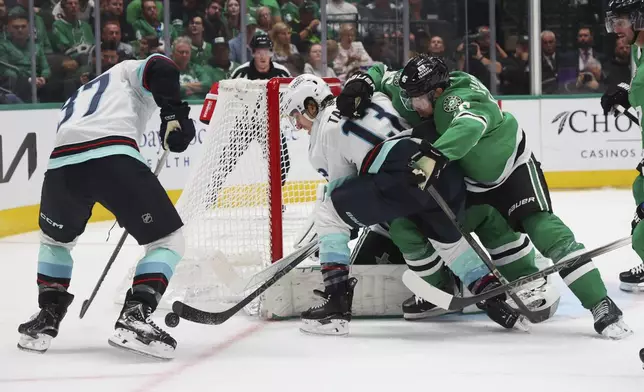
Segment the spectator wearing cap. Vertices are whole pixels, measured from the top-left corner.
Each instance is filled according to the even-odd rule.
[[[30,30],[27,16],[22,13],[20,13],[9,16],[7,27],[7,39],[0,41],[0,75],[4,80],[3,87],[13,91],[18,97],[24,101],[31,101],[31,56],[29,40]],[[36,43],[36,85],[39,90],[45,86],[50,76],[50,69],[44,53],[40,45]]]
[[[213,40],[212,49],[212,54],[204,68],[204,69],[208,74],[210,79],[213,83],[226,79],[230,79],[233,72],[240,64],[230,61],[229,54],[229,47],[224,37],[218,37]]]
[[[204,23],[204,37],[206,41],[211,42],[218,37],[223,37],[227,40],[231,39],[232,35],[222,20],[222,5],[216,0],[211,0],[206,9]]]
[[[61,4],[64,14],[61,19],[54,21],[53,24],[51,37],[53,46],[57,52],[62,53],[69,56],[81,65],[86,64],[89,58],[89,49],[94,43],[93,29],[88,23],[78,19],[80,9],[78,0],[61,0]]]
[[[299,53],[296,47],[291,42],[290,28],[286,24],[279,22],[274,25],[269,35],[274,45],[273,60],[281,64],[285,64],[290,55]]]
[[[179,37],[173,42],[172,51],[172,59],[176,64],[179,70],[180,75],[179,79],[181,95],[181,99],[203,99],[213,83],[210,79],[210,75],[206,72],[204,68],[196,64],[191,63],[191,48],[192,44],[190,38],[186,37]]]
[[[525,95],[530,94],[529,59],[529,41],[527,36],[519,36],[517,42],[515,50],[513,55],[501,60],[502,68],[500,75],[500,88],[503,95]]]
[[[355,40],[355,28],[353,24],[347,24],[340,25],[340,41],[338,55],[335,59],[333,68],[339,79],[343,81],[347,79],[347,74],[353,70],[371,66],[373,62],[373,60],[366,51],[361,42]]]
[[[230,60],[237,63],[241,63],[242,51],[246,50],[246,59],[250,59],[252,56],[252,52],[248,45],[251,41],[255,35],[257,28],[257,22],[252,16],[248,15],[246,17],[246,42],[242,44],[242,38],[241,34],[239,34],[229,41],[230,56]]]
[[[282,18],[284,22],[292,26],[295,25],[299,25],[300,20],[299,10],[305,0],[290,0],[283,3],[281,8]],[[319,5],[314,2],[310,4],[315,8],[314,15],[314,19],[320,19],[320,12]]]
[[[336,77],[336,75],[332,68],[331,68],[326,65],[323,66],[326,68],[326,75],[322,75],[322,46],[319,44],[312,44],[308,54],[308,60],[304,67],[304,73],[311,74],[320,77]]]
[[[119,57],[117,45],[115,41],[101,41],[101,61],[102,71],[105,72],[121,61]],[[91,51],[92,55],[89,64],[79,68],[80,77],[78,81],[77,88],[87,83],[97,77],[95,70],[96,59],[94,47],[93,46]]]
[[[243,78],[253,80],[267,80],[276,77],[289,77],[290,74],[286,67],[272,61],[273,49],[273,44],[269,37],[265,35],[255,35],[250,42],[250,46],[252,50],[252,59],[238,67],[231,76],[231,78]]]
[[[187,29],[187,34],[191,39],[192,43],[191,52],[191,62],[202,66],[206,64],[212,52],[212,45],[204,39],[204,29],[203,18],[200,16],[193,16],[190,20]]]
[[[320,25],[320,20],[315,18],[315,13],[316,9],[319,9],[315,4],[309,1],[305,1],[300,7],[299,11],[300,21],[296,24],[292,24],[293,31],[291,40],[296,46],[300,53],[306,53],[312,44],[321,42]]]

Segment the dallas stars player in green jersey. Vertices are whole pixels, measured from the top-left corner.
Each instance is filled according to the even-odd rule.
[[[548,189],[539,164],[527,147],[526,137],[512,114],[503,112],[487,90],[478,79],[464,72],[448,72],[447,65],[439,58],[422,55],[412,58],[401,72],[394,76],[391,85],[399,84],[397,98],[409,110],[414,110],[420,117],[427,118],[433,116],[438,138],[432,144],[432,156],[437,157],[423,168],[431,181],[445,164],[456,160],[464,170],[469,193],[469,203],[493,205],[514,228],[526,232],[541,253],[556,262],[572,258],[584,251],[584,246],[576,241],[573,233],[552,211]],[[600,275],[591,261],[560,271],[564,280],[586,309],[590,309],[594,317],[594,329],[604,336],[615,339],[626,337],[633,333],[623,321],[621,311],[608,296]]]
[[[620,105],[626,109],[631,107],[642,108],[644,104],[644,55],[642,51],[644,47],[644,0],[612,0],[609,4],[606,16],[606,27],[608,32],[616,33],[619,37],[624,39],[632,45],[632,54],[637,70],[630,86],[625,83],[610,87],[602,97],[601,104],[606,115],[613,112],[615,106]],[[644,160],[636,167],[639,173],[632,186],[633,195],[637,206],[635,216],[632,222],[632,247],[642,260],[644,260],[644,224],[639,224],[644,217]],[[636,267],[620,274],[620,288],[625,291],[640,292],[644,291],[644,263]]]
[[[475,232],[488,251],[493,262],[504,276],[511,281],[538,271],[535,261],[535,253],[533,245],[527,237],[512,230],[502,215],[492,207],[483,204],[469,206],[466,211],[464,227],[468,231]],[[341,95],[337,99],[337,105],[342,114],[348,117],[361,117],[358,113],[370,104],[370,98],[375,90],[385,93],[392,101],[393,106],[401,116],[416,128],[424,121],[417,113],[404,107],[400,97],[398,82],[399,72],[388,71],[385,65],[377,64],[370,68],[367,74],[358,74],[348,80]],[[435,250],[418,230],[414,223],[405,218],[399,218],[390,223],[389,233],[392,240],[399,249],[408,263],[415,266],[415,270],[424,280],[438,288],[450,290],[453,286],[449,270],[442,263]],[[526,293],[531,299],[525,303],[535,311],[539,310],[552,315],[556,312],[560,296],[556,289],[544,279],[534,283]],[[388,249],[387,238],[378,233],[378,229],[364,232],[354,252],[358,260],[362,255],[372,258],[372,254],[383,254],[382,249]],[[443,314],[445,312],[423,299],[412,296],[402,304],[405,319],[415,319]],[[355,100],[365,88],[367,93],[367,99]],[[539,303],[537,309],[530,305]],[[361,102],[356,109],[356,102]],[[377,244],[376,249],[371,244]],[[377,237],[372,239],[367,236]]]

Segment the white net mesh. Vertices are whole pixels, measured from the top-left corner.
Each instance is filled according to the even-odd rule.
[[[175,300],[180,300],[207,310],[218,310],[240,300],[244,295],[244,287],[247,280],[281,256],[278,245],[283,245],[283,255],[291,254],[296,240],[306,228],[307,220],[313,209],[317,185],[323,180],[308,164],[308,136],[304,130],[296,132],[287,125],[289,121],[281,121],[281,127],[268,124],[280,124],[279,99],[268,92],[267,81],[253,81],[238,79],[221,81],[219,85],[219,95],[200,161],[192,171],[176,207],[185,223],[186,252],[184,258],[178,266],[159,307],[168,309]],[[269,137],[270,133],[279,146],[279,170],[273,170],[280,175],[269,175]],[[281,203],[275,203],[276,210],[271,211],[271,198],[280,197],[270,185],[276,182],[281,184]],[[118,292],[123,293],[131,281],[134,267]]]

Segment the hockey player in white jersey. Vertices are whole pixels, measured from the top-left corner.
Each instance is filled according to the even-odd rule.
[[[99,202],[114,214],[119,222],[145,249],[145,254],[137,265],[131,289],[127,290],[125,303],[115,325],[115,330],[108,342],[113,346],[145,355],[166,359],[173,357],[177,342],[150,319],[184,251],[184,241],[181,229],[183,223],[161,184],[148,167],[138,148],[138,143],[153,112],[160,106],[161,119],[160,138],[164,149],[176,152],[185,151],[195,134],[194,124],[188,116],[190,107],[180,100],[179,70],[172,60],[158,53],[143,60],[129,60],[118,64],[77,90],[62,106],[54,149],[50,157],[42,189],[39,219],[41,237],[37,274],[39,312],[18,328],[20,337],[17,348],[43,354],[58,334],[60,325],[74,296],[68,292],[73,266],[71,251],[78,237],[83,233],[95,202]]]
[[[310,131],[309,159],[311,163],[328,181],[324,197],[315,211],[315,228],[320,246],[319,256],[325,288],[325,292],[315,291],[325,302],[302,313],[302,332],[343,335],[348,333],[353,293],[357,280],[349,277],[349,236],[351,230],[400,217],[409,217],[416,225],[424,238],[430,238],[441,245],[441,255],[446,264],[473,293],[477,294],[499,285],[498,281],[469,246],[428,193],[420,189],[418,185],[427,179],[417,167],[430,151],[420,139],[411,137],[411,131],[401,133],[407,126],[384,94],[375,94],[363,117],[354,121],[341,117],[328,86],[319,78],[312,75],[300,75],[291,82],[281,105],[298,127]],[[433,185],[456,212],[463,213],[465,190],[463,175],[457,165],[447,166],[438,161]],[[505,302],[505,296],[498,296],[481,305],[491,319],[506,328],[513,328],[522,317]]]

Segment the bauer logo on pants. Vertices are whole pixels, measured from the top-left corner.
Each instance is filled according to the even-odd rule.
[[[145,213],[147,214],[142,215],[142,221],[146,224],[152,223],[153,221],[152,215],[149,213]]]

